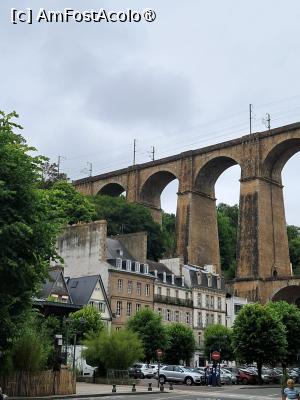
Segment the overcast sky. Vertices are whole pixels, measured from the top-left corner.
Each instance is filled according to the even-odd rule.
[[[7,112],[15,109],[20,115],[20,121],[24,128],[23,134],[29,143],[37,147],[40,152],[56,162],[58,155],[63,156],[61,167],[72,179],[84,177],[88,162],[92,162],[94,175],[132,164],[133,139],[137,137],[137,162],[148,162],[151,146],[155,146],[157,158],[248,134],[248,104],[253,102],[255,115],[254,130],[264,130],[262,119],[268,111],[271,115],[273,127],[300,121],[300,58],[299,53],[300,31],[300,0],[205,0],[146,0],[99,1],[89,0],[0,0],[0,108]],[[32,8],[34,16],[39,9],[58,10],[68,7],[82,11],[102,8],[119,11],[129,8],[140,11],[147,7],[155,10],[157,17],[154,23],[54,23],[12,24],[10,19],[11,7],[18,9]],[[284,168],[286,214],[288,223],[300,225],[298,172],[300,165],[300,155],[295,155]],[[234,204],[238,202],[239,182],[239,167],[233,167],[222,175],[217,184],[216,193],[219,201]],[[162,207],[168,211],[174,211],[176,202],[176,181],[168,186],[163,194]]]

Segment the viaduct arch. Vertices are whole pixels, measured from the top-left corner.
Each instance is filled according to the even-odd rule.
[[[85,194],[107,193],[116,196],[125,190],[127,201],[140,203],[149,208],[155,220],[161,222],[160,196],[166,185],[176,178],[179,182],[176,224],[177,254],[186,262],[196,265],[214,264],[220,272],[220,261],[216,209],[215,184],[220,175],[227,169],[238,164],[241,168],[237,257],[237,276],[229,285],[235,295],[243,296],[254,301],[266,301],[272,297],[277,289],[281,289],[292,279],[296,286],[300,283],[292,274],[289,257],[281,173],[285,164],[296,152],[300,151],[300,122],[264,132],[257,133],[211,146],[178,154],[170,157],[75,181],[74,184],[77,190]]]

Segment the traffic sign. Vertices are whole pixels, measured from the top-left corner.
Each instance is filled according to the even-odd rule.
[[[219,351],[215,351],[213,352],[212,352],[211,356],[212,360],[217,361],[219,361],[221,357],[221,355]]]

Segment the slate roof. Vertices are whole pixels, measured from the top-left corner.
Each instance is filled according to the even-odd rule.
[[[69,296],[70,302],[72,302],[72,298],[68,289],[68,287],[62,271],[63,270],[59,270],[55,269],[56,270],[49,270],[48,273],[48,278],[41,289],[39,294],[39,298],[46,299],[52,294],[64,295]],[[60,277],[63,282],[63,287],[57,287],[56,284]]]
[[[225,283],[224,278],[221,277],[221,287],[222,288],[218,289],[217,282],[218,276],[214,274],[211,274],[212,280],[212,286],[208,287],[208,273],[200,269],[198,270],[200,271],[190,270],[189,271],[191,282],[191,286],[194,287],[201,286],[199,287],[204,287],[216,290],[225,290]],[[201,273],[201,283],[199,286],[197,275],[199,273]]]
[[[91,276],[87,276],[74,278],[70,278],[68,281],[68,287],[72,297],[74,304],[83,305],[84,305],[88,304],[96,285],[99,279],[99,275],[95,275]]]
[[[86,276],[74,278],[69,278],[68,283],[68,287],[72,297],[74,304],[82,306],[88,304],[97,283],[99,281],[105,299],[106,305],[108,309],[110,317],[112,317],[112,313],[111,309],[105,289],[100,275],[92,275],[90,276]]]
[[[119,240],[110,238],[107,238],[107,259],[112,259],[121,258],[125,260],[127,259],[129,260],[136,261],[136,260]],[[123,255],[121,256],[118,250],[120,250],[120,248],[123,252]]]

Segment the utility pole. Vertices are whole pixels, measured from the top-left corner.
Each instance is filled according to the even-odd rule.
[[[156,147],[152,146],[151,154],[152,160],[153,161],[155,161],[155,148]]]
[[[271,128],[271,118],[269,113],[266,113],[266,118],[263,118],[262,123],[263,121],[263,123],[267,128],[269,131]]]
[[[137,164],[136,163],[136,143],[137,141],[138,140],[134,139],[134,144],[133,159],[133,165]]]
[[[92,175],[92,163],[91,162],[87,162],[87,163],[89,167],[88,172],[89,170],[89,177],[93,176]]]
[[[249,116],[250,130],[250,134],[252,134],[252,128],[253,112],[253,105],[251,104],[249,104]]]

